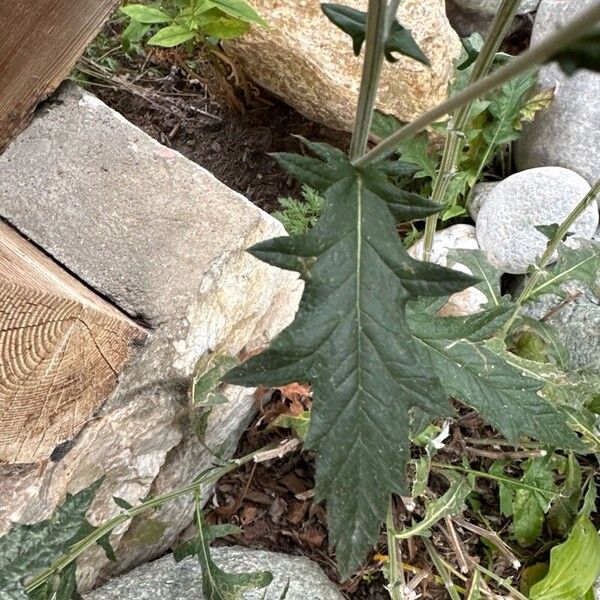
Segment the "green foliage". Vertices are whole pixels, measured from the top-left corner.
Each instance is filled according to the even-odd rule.
[[[74,495],[68,495],[64,503],[47,520],[31,525],[14,524],[4,536],[0,537],[0,600],[24,600],[29,598],[24,586],[24,578],[50,566],[52,562],[69,550],[71,546],[88,534],[93,527],[86,521],[85,516],[102,481],[102,479]],[[44,587],[36,593],[36,599],[51,599],[56,593],[58,598],[71,598],[74,593],[74,568],[62,572],[55,577],[47,581]]]
[[[545,492],[535,491],[523,488],[516,490],[513,502],[513,526],[515,538],[521,546],[526,547],[536,542],[542,532],[545,516],[549,509],[551,504],[558,494],[558,490],[554,482],[554,476],[549,457],[528,459],[523,465],[524,475],[521,481],[525,484],[531,485]]]
[[[501,329],[513,310],[512,303],[500,297],[499,272],[486,262],[483,251],[453,251],[449,256],[449,265],[459,261],[480,279],[476,287],[487,296],[489,309],[471,316],[439,318],[435,315],[444,302],[417,301],[409,304],[408,313],[411,332],[426,351],[433,369],[449,394],[477,410],[485,419],[510,440],[516,442],[523,433],[551,445],[581,449],[581,442],[565,422],[565,417],[549,398],[540,393],[548,381],[525,371],[521,365],[513,364],[513,355],[507,351],[503,341],[492,336]]]
[[[565,477],[559,494],[554,501],[547,516],[547,523],[551,531],[556,535],[561,538],[565,536],[571,528],[577,515],[582,495],[583,480],[581,468],[577,459],[573,453],[569,453],[565,471]]]
[[[202,585],[203,597],[207,600],[241,600],[247,590],[267,587],[271,583],[273,578],[271,573],[267,572],[239,573],[228,573],[219,568],[211,558],[209,545],[214,539],[240,531],[237,528],[229,525],[223,526],[209,526],[205,521],[202,513],[198,510],[196,514],[196,521],[198,528],[198,536],[179,547],[174,554],[175,559],[179,561],[188,556],[196,556],[202,569]]]
[[[599,374],[566,371],[567,357],[549,326],[518,318],[518,305],[500,294],[500,273],[486,262],[483,252],[451,252],[448,264],[463,264],[473,276],[412,259],[403,248],[396,226],[443,212],[443,220],[463,216],[475,183],[519,135],[523,124],[552,101],[552,90],[536,91],[534,73],[525,71],[494,92],[471,103],[466,126],[452,131],[453,120],[433,125],[441,133],[462,142],[456,169],[443,172],[450,177],[444,207],[428,199],[440,167],[440,154],[423,133],[396,145],[399,160],[353,161],[331,146],[303,141],[314,156],[276,154],[276,159],[304,184],[304,203],[282,198],[279,217],[292,235],[255,245],[251,253],[271,265],[298,272],[306,285],[296,320],[277,337],[269,350],[230,371],[225,380],[239,384],[279,385],[310,380],[314,391],[313,413],[281,417],[271,425],[292,428],[316,454],[316,500],[327,500],[330,542],[334,545],[342,576],[348,577],[377,539],[393,493],[406,493],[406,467],[410,457],[410,439],[426,448],[414,462],[413,495],[429,498],[424,518],[394,536],[394,540],[420,536],[452,599],[460,596],[447,566],[426,537],[441,519],[460,513],[466,500],[477,513],[476,476],[498,482],[501,515],[512,517],[514,536],[522,546],[532,546],[542,535],[544,522],[553,534],[570,537],[553,551],[546,576],[538,568],[527,584],[533,600],[586,600],[600,567],[598,536],[589,519],[597,498],[593,477],[572,452],[600,452],[597,425]],[[238,531],[230,526],[208,526],[200,510],[198,483],[134,507],[118,497],[114,502],[124,511],[97,530],[84,519],[96,488],[71,497],[49,520],[35,525],[16,525],[0,541],[0,599],[77,598],[75,574],[76,541],[98,542],[111,560],[115,557],[107,538],[113,526],[184,493],[195,492],[198,535],[175,552],[176,559],[196,555],[203,570],[203,595],[211,600],[238,600],[248,588],[265,587],[272,581],[268,573],[227,574],[210,557],[209,544],[215,538]],[[130,4],[121,9],[131,20],[123,36],[133,43],[152,33],[149,43],[169,48],[190,41],[212,47],[220,40],[240,36],[252,25],[266,25],[244,0],[164,0],[160,5]],[[449,396],[473,408],[512,444],[527,436],[551,447],[569,449],[568,458],[549,450],[516,465],[500,459],[486,472],[432,461],[448,429],[428,425],[434,417],[452,415]],[[557,264],[543,270],[527,301],[549,292],[565,295],[564,284],[575,279],[595,289],[600,263],[598,245],[584,241],[576,248],[561,248]],[[224,401],[217,388],[236,360],[213,354],[197,365],[190,391],[192,422],[200,436],[211,408]],[[367,37],[367,14],[344,6],[324,4],[324,14],[351,37],[357,55]],[[438,316],[449,295],[474,285],[488,300],[480,313],[464,318]],[[554,57],[568,73],[580,67],[597,68],[596,31]],[[392,18],[384,52],[393,63],[395,52],[429,64],[409,32]],[[467,39],[452,94],[466,87],[482,44],[480,38]],[[477,564],[467,598],[479,598],[481,573],[512,592],[509,582]],[[167,524],[151,520],[146,528],[129,530],[139,543],[154,543]],[[394,118],[376,114],[371,131],[384,138],[401,127]],[[450,487],[437,499],[427,487],[431,468],[449,477]],[[557,225],[542,225],[537,228],[550,239],[557,235]],[[508,464],[524,471],[520,480],[503,473]],[[28,596],[24,579],[42,570]],[[51,570],[43,571],[64,552],[71,554]],[[494,67],[512,59],[498,54]],[[587,473],[587,492],[582,494],[583,473]]]
[[[512,347],[509,349],[515,354],[526,359],[544,363],[553,363],[562,369],[567,369],[569,358],[568,352],[557,335],[556,329],[544,322],[527,317],[522,317],[512,337]]]
[[[280,428],[291,429],[299,439],[304,440],[308,432],[310,421],[310,411],[303,411],[302,413],[296,416],[288,414],[282,414],[278,416],[270,423],[269,428]]]
[[[573,243],[575,247],[561,244],[558,253],[558,261],[544,270],[539,279],[536,286],[526,300],[533,300],[543,294],[554,294],[564,298],[567,294],[564,288],[564,284],[573,281],[578,281],[586,285],[593,292],[598,293],[597,278],[600,271],[600,243],[590,240],[577,239]]]
[[[305,233],[315,225],[322,211],[323,205],[323,199],[319,192],[307,185],[303,185],[301,191],[302,201],[291,197],[279,198],[278,202],[282,209],[271,214],[283,224],[287,232],[291,235],[297,235]]]
[[[245,0],[192,0],[168,2],[164,0],[161,6],[154,6],[143,4],[129,4],[121,8],[122,12],[132,20],[123,33],[123,39],[128,44],[137,43],[157,25],[162,25],[148,41],[148,44],[164,47],[174,47],[192,40],[199,44],[238,37],[244,34],[252,24],[267,26],[263,20]]]
[[[227,403],[227,398],[218,391],[224,375],[232,368],[239,364],[239,360],[235,357],[214,353],[209,353],[198,360],[192,377],[190,389],[191,411],[191,421],[198,439],[203,440],[205,435],[208,419],[214,407]]]
[[[409,528],[394,534],[397,539],[407,539],[417,535],[420,536],[425,536],[429,535],[432,527],[441,520],[448,516],[462,512],[466,498],[472,490],[472,486],[467,478],[456,474],[452,472],[445,472],[444,474],[449,480],[451,484],[448,490],[439,498],[427,504],[425,517],[420,521]]]
[[[520,137],[523,122],[533,120],[538,112],[546,108],[553,99],[552,89],[536,93],[536,73],[526,72],[514,78],[499,89],[473,104],[467,128],[459,134],[464,138],[465,148],[459,159],[457,169],[450,180],[442,220],[447,220],[465,215],[467,205],[472,195],[475,184],[484,178],[485,171],[506,148]],[[440,149],[429,148],[428,135],[424,133],[403,141],[395,148],[403,162],[415,165],[418,169],[414,177],[420,184],[415,191],[425,195],[430,191],[432,182],[436,179],[441,155]],[[394,117],[376,112],[372,127],[372,134],[382,138],[388,137],[403,125]],[[464,62],[459,69],[453,91],[458,92],[466,86],[473,64]],[[447,135],[447,123],[440,123],[434,127],[440,134]],[[479,52],[480,46],[473,40],[473,52]],[[506,60],[505,55],[501,55],[501,60]]]
[[[404,490],[405,469],[409,446],[409,409],[416,406],[433,416],[450,413],[446,394],[410,335],[404,315],[407,301],[414,295],[440,296],[462,289],[474,279],[458,272],[413,260],[404,249],[396,233],[396,220],[422,217],[437,209],[424,199],[409,199],[375,168],[357,172],[341,152],[321,144],[308,145],[322,160],[286,155],[278,157],[301,180],[341,176],[325,193],[325,207],[320,222],[303,236],[277,238],[255,245],[250,252],[271,265],[299,272],[306,285],[296,320],[274,340],[269,350],[233,370],[227,377],[228,382],[249,385],[280,385],[297,380],[311,380],[314,392],[313,412],[306,445],[318,450],[316,497],[327,500],[329,531],[343,575],[348,577],[375,540],[386,513],[390,494]]]
[[[331,22],[352,37],[354,55],[358,56],[365,41],[367,22],[367,13],[347,6],[329,3],[322,3],[321,7],[323,12]],[[400,25],[397,20],[393,19],[384,47],[385,58],[390,62],[397,62],[394,53],[398,53],[430,66],[430,61],[421,50],[413,38],[409,30]]]
[[[582,515],[575,524],[568,538],[564,543],[552,548],[550,555],[550,564],[548,574],[531,588],[530,595],[530,600],[580,600],[588,594],[600,572],[600,539],[596,528],[587,516]]]

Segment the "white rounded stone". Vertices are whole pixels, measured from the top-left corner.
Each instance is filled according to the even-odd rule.
[[[477,241],[486,254],[490,263],[508,273],[517,274],[525,273],[531,264],[535,264],[546,248],[548,240],[535,226],[543,225],[560,224],[591,189],[585,178],[572,171],[561,167],[541,167],[514,174],[496,185],[481,208],[478,216],[476,229]],[[593,203],[570,228],[572,236],[591,239],[598,225],[598,209]]]
[[[592,185],[600,176],[600,84],[600,73],[581,69],[571,76],[564,74],[556,63],[549,63],[540,68],[538,82],[541,89],[555,88],[555,97],[550,107],[537,115],[533,123],[525,124],[522,138],[516,145],[516,164],[520,170],[549,165],[556,165],[571,169],[582,175]],[[532,37],[532,46],[538,45],[563,25],[594,4],[596,0],[542,0],[536,15]]]
[[[475,233],[475,227],[464,224],[458,224],[439,231],[435,233],[431,254],[431,262],[443,266],[448,266],[448,255],[451,250],[458,249],[470,249],[475,250],[479,249]],[[453,294],[437,314],[442,317],[451,316],[465,316],[479,312],[487,302],[486,296],[480,291],[474,287],[470,287],[462,291]],[[408,251],[413,258],[421,259],[423,254],[424,239],[421,239],[411,247]],[[464,264],[456,263],[451,268],[469,274],[473,274]]]
[[[473,194],[467,206],[468,211],[472,219],[476,221],[480,210],[492,191],[498,184],[498,182],[484,182],[476,184]]]

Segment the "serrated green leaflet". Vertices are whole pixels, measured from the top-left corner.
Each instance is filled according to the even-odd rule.
[[[280,165],[301,182],[321,192],[325,192],[335,184],[345,179],[354,179],[358,174],[344,153],[335,148],[323,143],[311,142],[297,135],[298,139],[318,158],[290,153],[278,153],[272,155]],[[380,198],[386,201],[390,210],[399,221],[405,221],[422,218],[439,211],[440,206],[417,194],[405,191],[391,182],[387,175],[395,163],[388,161],[383,161],[373,166],[360,171],[362,185]]]
[[[216,353],[209,353],[199,359],[195,367],[190,389],[190,396],[192,408],[191,421],[195,432],[200,440],[204,440],[209,417],[214,407],[227,403],[227,398],[218,391],[223,377],[230,369],[239,364],[239,360],[235,357]]]
[[[505,349],[503,341],[487,339],[505,323],[512,311],[512,306],[504,302],[484,312],[464,318],[457,317],[435,318],[435,312],[423,302],[416,302],[409,307],[409,322],[414,335],[428,353],[434,371],[439,377],[448,393],[479,412],[483,418],[510,440],[516,442],[524,434],[551,445],[585,450],[583,445],[566,423],[565,416],[547,399],[539,393],[545,383],[523,371],[516,363],[522,359],[515,357],[512,365],[508,360],[514,356]]]
[[[178,561],[188,556],[196,556],[200,562],[202,573],[202,589],[204,600],[241,600],[247,590],[266,588],[272,581],[273,577],[271,573],[263,571],[248,573],[228,573],[219,568],[213,560],[210,554],[209,544],[214,539],[240,530],[231,525],[211,527],[207,525],[201,512],[197,510],[197,516],[198,536],[177,549],[174,557]]]
[[[523,104],[520,110],[519,119],[515,125],[516,129],[521,130],[523,122],[533,122],[537,113],[549,107],[554,99],[555,88],[549,88],[541,91],[530,98]]]
[[[449,266],[453,266],[457,264],[464,265],[479,281],[474,287],[483,293],[487,297],[489,307],[498,306],[502,303],[502,299],[500,287],[500,280],[502,275],[502,271],[491,265],[487,260],[485,252],[478,250],[455,250],[448,252],[448,262]]]
[[[512,79],[495,93],[491,95],[488,110],[493,117],[490,123],[485,125],[482,132],[485,141],[493,147],[512,142],[520,137],[520,113],[528,92],[535,86],[536,80],[534,73],[528,72]]]
[[[414,165],[419,168],[414,175],[415,178],[422,178],[427,177],[431,179],[435,179],[437,172],[437,167],[438,159],[429,153],[428,146],[428,135],[425,133],[406,139],[397,146],[396,151],[401,154],[402,164],[409,165]],[[375,110],[371,127],[371,133],[376,136],[383,139],[391,135],[401,128],[403,124],[397,118],[392,115],[387,115]]]
[[[535,359],[536,352],[528,352],[526,348],[523,348],[520,339],[523,334],[527,334],[536,340],[537,353],[542,362],[552,362],[562,369],[568,368],[569,353],[559,338],[555,328],[545,322],[536,320],[529,317],[521,317],[520,323],[515,335],[515,344],[523,350],[513,352],[524,358]]]
[[[462,511],[467,496],[472,491],[472,487],[468,479],[451,472],[443,473],[449,480],[451,484],[448,490],[439,498],[429,503],[426,508],[426,512],[425,516],[422,520],[411,527],[399,532],[394,533],[397,539],[408,539],[416,535],[428,535],[432,527],[444,517],[454,515]]]
[[[578,281],[585,284],[596,293],[598,289],[597,280],[600,269],[600,244],[590,240],[577,239],[572,242],[577,247],[572,247],[562,244],[559,249],[559,257],[557,262],[542,273],[536,286],[526,300],[534,299],[543,294],[555,294],[562,297],[567,295],[563,288],[564,284],[570,281]]]
[[[387,198],[387,181],[376,173],[365,174],[352,169],[349,175],[326,190],[324,211],[318,224],[305,235],[268,240],[250,249],[253,255],[274,266],[299,272],[306,285],[295,321],[278,336],[267,351],[233,370],[225,379],[232,383],[248,385],[281,385],[300,380],[313,383],[314,401],[306,446],[317,449],[316,497],[327,500],[330,541],[334,544],[342,575],[346,578],[363,559],[370,544],[375,541],[385,516],[391,493],[405,490],[405,468],[409,445],[409,410],[415,406],[432,416],[450,413],[447,396],[406,326],[405,307],[410,296],[443,296],[468,286],[475,281],[465,274],[413,260],[405,251],[398,236],[394,217],[427,213],[430,208],[392,206]]]
[[[588,517],[582,516],[576,522],[568,538],[564,543],[552,548],[550,555],[550,567],[547,576],[532,587],[530,593],[530,600],[579,600],[589,592],[600,572],[600,538],[595,527]]]
[[[90,526],[84,518],[102,481],[99,480],[89,487],[72,496],[68,495],[66,500],[47,520],[31,525],[14,524],[4,536],[0,537],[0,600],[24,600],[28,598],[23,585],[23,579],[46,568],[77,541],[82,538],[82,531],[89,531]]]
[[[542,363],[524,358],[507,351],[503,343],[499,339],[489,340],[486,344],[490,350],[505,361],[510,366],[520,371],[527,378],[538,381],[541,385],[540,394],[567,415],[569,421],[579,418],[583,424],[594,417],[590,414],[586,415],[584,408],[597,395],[600,388],[600,374],[596,372],[583,370],[567,372],[550,363]],[[574,427],[578,432],[580,427]]]
[[[269,425],[268,429],[277,428],[284,428],[291,429],[299,439],[304,440],[306,437],[310,425],[311,411],[304,411],[299,415],[281,414],[274,419]]]
[[[426,490],[429,477],[431,459],[427,454],[414,461],[415,473],[412,487],[411,496],[412,498],[416,498],[423,494]]]
[[[366,39],[367,13],[351,7],[329,3],[322,3],[321,7],[323,12],[331,22],[352,37],[354,55],[358,56]],[[429,66],[430,62],[426,55],[422,52],[409,31],[393,19],[384,47],[385,58],[390,62],[397,62],[394,53],[398,53]]]

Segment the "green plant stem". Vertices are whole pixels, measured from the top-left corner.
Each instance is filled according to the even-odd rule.
[[[533,273],[529,277],[523,289],[516,300],[513,312],[510,318],[505,325],[503,331],[505,337],[508,334],[512,326],[519,315],[524,304],[531,296],[536,289],[537,284],[545,269],[552,259],[554,254],[568,233],[573,224],[600,194],[600,178],[584,198],[577,205],[560,225],[556,233],[549,242]]]
[[[395,526],[393,512],[393,499],[390,500],[386,522],[386,532],[388,552],[389,584],[388,590],[390,594],[391,600],[405,600],[403,590],[405,583],[404,572],[402,565],[400,550],[399,546],[400,542],[395,539]]]
[[[565,45],[573,42],[587,32],[600,17],[600,1],[584,11],[564,27],[558,30],[539,44],[531,48],[505,65],[484,78],[474,83],[436,107],[388,137],[359,159],[353,160],[353,166],[363,168],[382,158],[394,150],[398,143],[418,133],[436,121],[466,104],[499,87],[515,76],[548,60]]]
[[[200,485],[214,483],[224,475],[253,460],[261,453],[274,447],[276,444],[271,444],[242,458],[232,461],[221,467],[215,468],[203,474],[195,481],[179,489],[150,499],[136,506],[122,512],[101,524],[88,535],[70,548],[68,552],[52,563],[49,567],[33,578],[25,585],[26,591],[30,593],[45,583],[53,574],[61,571],[78,558],[86,549],[111,532],[115,527],[132,519],[138,515],[161,506],[181,496],[196,492]]]
[[[512,478],[499,475],[494,475],[487,473],[454,465],[444,464],[445,463],[432,462],[431,465],[437,469],[458,471],[465,474],[488,479],[504,483],[534,492],[543,494],[547,494],[548,490],[532,485],[524,483],[518,480]]]
[[[422,541],[438,572],[444,582],[444,586],[446,589],[451,600],[460,600],[459,594],[457,588],[452,579],[444,563],[432,544],[427,538],[423,537]]]
[[[463,150],[465,137],[464,131],[468,123],[470,113],[475,99],[473,99],[459,108],[448,124],[448,130],[441,162],[433,187],[431,199],[438,204],[444,204],[450,182],[456,170],[460,154]],[[489,71],[492,65],[496,54],[517,11],[521,0],[503,0],[501,5],[493,21],[485,43],[474,65],[469,81],[469,85],[481,80]],[[435,213],[426,219],[423,250],[423,260],[429,261],[439,214]]]
[[[386,29],[386,33],[389,32],[393,22],[396,17],[397,12],[400,4],[400,0],[389,0],[389,5],[387,10]]]
[[[507,580],[500,577],[491,571],[477,563],[473,563],[473,566],[482,573],[489,577],[512,594],[515,600],[528,600],[528,598],[522,594],[515,588],[509,584]]]
[[[350,147],[350,160],[359,159],[364,153],[367,146],[377,94],[383,59],[384,46],[387,35],[387,24],[388,6],[386,0],[369,0],[367,18],[365,49],[365,56],[363,64],[362,75],[355,122]]]

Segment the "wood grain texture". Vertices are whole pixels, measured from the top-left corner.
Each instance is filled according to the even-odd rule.
[[[78,58],[93,39],[120,0],[0,0],[0,152],[10,140],[26,126],[37,104],[51,94],[69,73]]]
[[[36,462],[48,458],[57,445],[72,438],[93,415],[116,386],[118,376],[131,353],[132,342],[145,339],[146,332],[114,307],[93,293],[8,226],[0,222],[0,462],[20,463]]]

